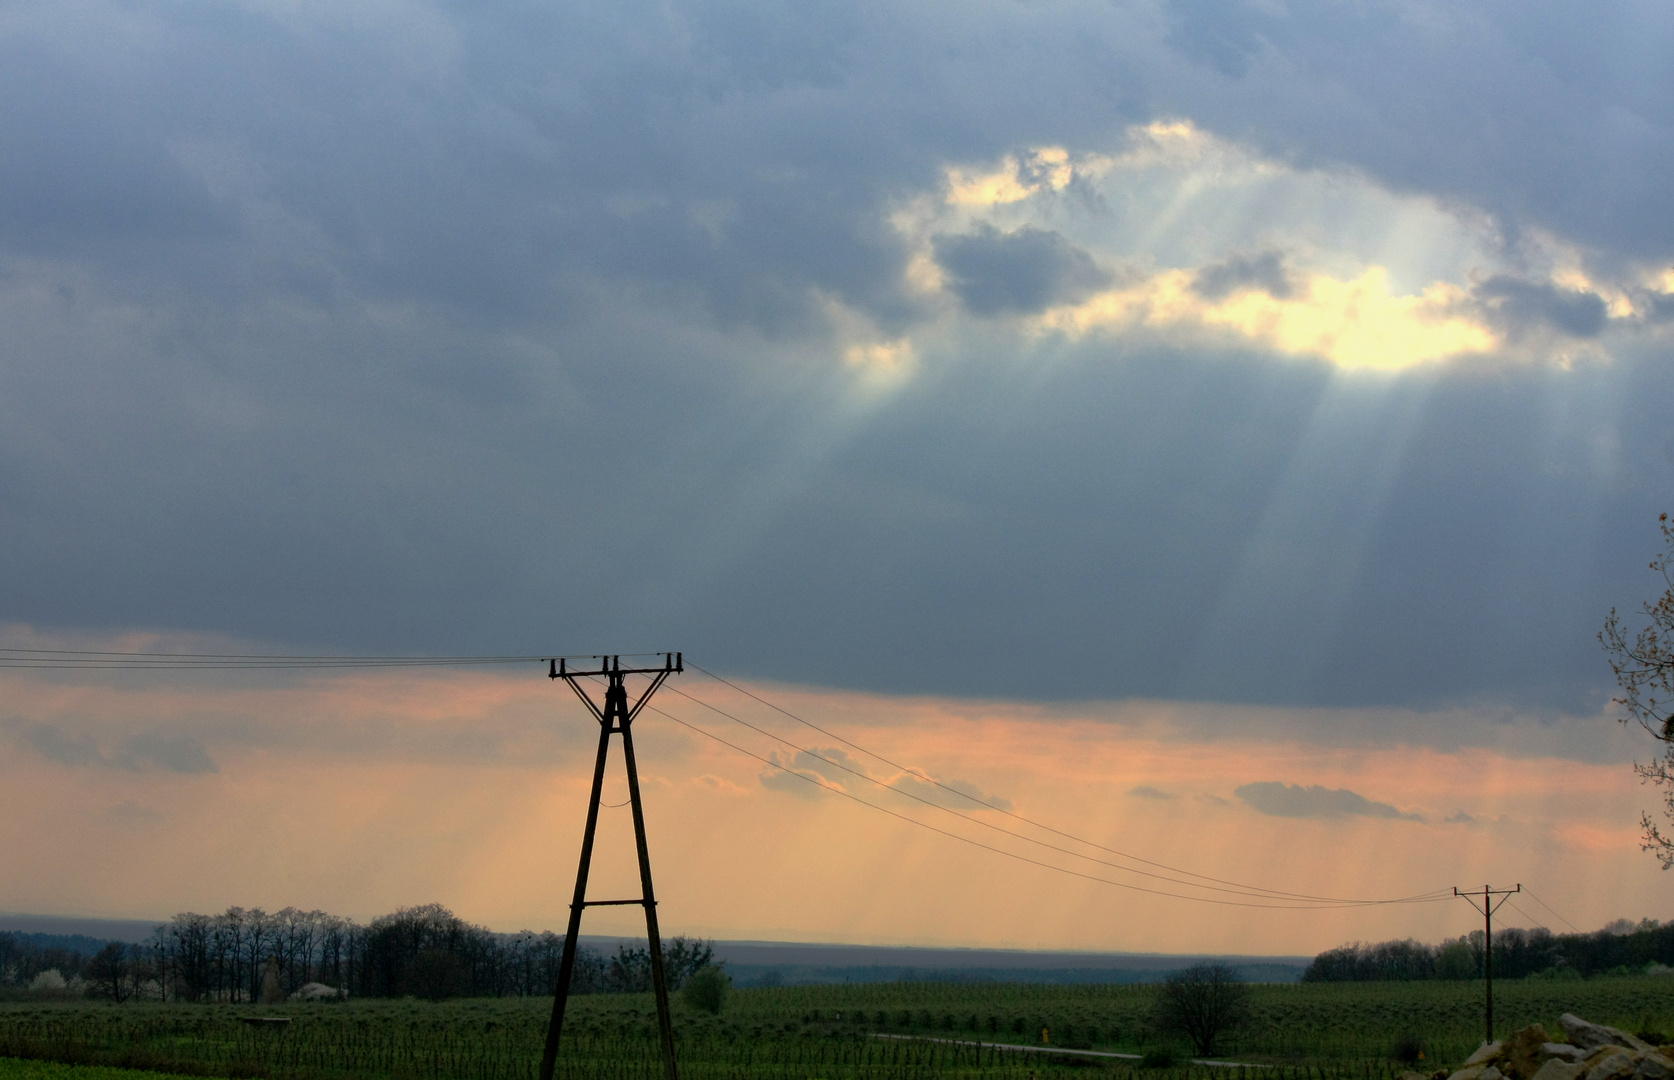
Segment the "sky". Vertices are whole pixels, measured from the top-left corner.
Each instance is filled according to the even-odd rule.
[[[1475,925],[1462,901],[1304,912],[1225,908],[1077,878],[1063,870],[1147,878],[996,833],[1019,822],[971,803],[974,822],[902,796],[951,784],[1074,837],[1192,873],[1291,892],[1381,899],[1520,880],[1539,898],[1524,923],[1590,929],[1616,917],[1667,917],[1667,878],[1638,846],[1639,814],[1660,804],[1630,768],[1657,748],[1617,723],[1599,627],[1667,587],[1648,567],[1674,482],[1674,218],[1666,210],[1674,164],[1674,17],[1662,5],[1301,0],[500,4],[17,1],[0,14],[0,647],[382,655],[579,654],[677,649],[701,666],[669,682],[639,736],[665,925],[728,938],[1185,951],[1311,952],[1356,939],[1456,936]],[[535,666],[491,672],[180,674],[0,672],[0,910],[131,917],[286,903],[365,916],[434,899],[498,930],[563,924],[595,736],[579,706]],[[843,792],[1030,856],[1030,864],[856,805]],[[883,756],[878,760],[767,708],[738,686]]]

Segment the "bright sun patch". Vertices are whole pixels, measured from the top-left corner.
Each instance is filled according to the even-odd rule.
[[[996,171],[972,175],[956,168],[946,169],[948,185],[947,203],[958,206],[989,206],[1019,202],[1042,190],[1056,191],[1065,188],[1074,176],[1075,169],[1070,163],[1068,151],[1061,147],[1034,148],[1021,157],[1007,156]]]
[[[1466,296],[1462,288],[1444,283],[1434,283],[1417,296],[1392,295],[1385,269],[1375,266],[1350,281],[1314,273],[1290,296],[1281,299],[1257,288],[1238,291],[1216,303],[1197,294],[1190,271],[1170,270],[1133,285],[1098,294],[1082,303],[1050,310],[1041,316],[1039,326],[1079,336],[1140,326],[1171,329],[1220,328],[1289,355],[1319,356],[1345,368],[1393,370],[1456,355],[1487,351],[1497,344],[1489,329],[1459,314]]]
[[[1345,369],[1390,371],[1484,354],[1560,363],[1592,350],[1606,320],[1642,319],[1645,292],[1589,279],[1580,254],[1550,239],[1528,245],[1518,266],[1506,265],[1491,231],[1432,200],[1387,191],[1356,172],[1299,169],[1178,119],[1133,126],[1109,153],[1086,153],[1051,144],[1014,152],[989,166],[966,164],[944,168],[945,185],[900,204],[890,220],[911,245],[903,280],[918,296],[941,301],[950,320],[983,319],[984,333],[1003,327],[1081,337],[1143,332],[1188,346],[1253,346],[1287,356],[1320,358]],[[901,369],[884,357],[857,356],[851,348],[850,364]],[[1674,292],[1673,270],[1659,292]]]

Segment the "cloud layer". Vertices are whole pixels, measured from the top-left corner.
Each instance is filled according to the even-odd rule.
[[[1654,519],[1674,481],[1668,354],[1670,129],[1665,10],[1622,4],[1585,21],[1559,5],[1136,3],[804,5],[371,6],[350,17],[318,4],[11,6],[0,29],[0,541],[8,555],[0,618],[56,631],[179,630],[304,651],[479,653],[687,647],[739,672],[844,687],[1034,699],[1147,698],[1338,706],[1506,706],[1520,715],[1591,714],[1608,682],[1592,637],[1606,610],[1644,597]],[[55,750],[174,767],[190,754],[70,743]],[[1053,657],[1050,675],[1017,667],[1017,657]]]

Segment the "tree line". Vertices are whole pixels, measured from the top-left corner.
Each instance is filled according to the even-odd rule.
[[[0,934],[0,984],[26,988],[51,970],[62,976],[57,984],[120,1001],[134,996],[183,1001],[253,1002],[261,1000],[269,964],[274,965],[283,995],[382,997],[540,996],[553,993],[565,939],[551,932],[496,933],[463,920],[439,904],[403,908],[363,924],[326,913],[288,907],[277,912],[233,907],[218,915],[180,913],[141,943],[110,942],[90,957],[64,949],[41,949],[16,935]],[[646,947],[622,945],[611,955],[584,945],[578,948],[572,983],[573,994],[638,992],[650,989],[650,956]],[[663,943],[665,970],[673,990],[714,961],[712,942],[676,937]]]
[[[1554,934],[1546,928],[1507,928],[1493,935],[1494,978],[1579,977],[1640,972],[1653,965],[1674,967],[1674,923],[1664,925],[1648,918],[1635,925],[1622,920],[1592,933]],[[1484,932],[1478,931],[1432,945],[1409,939],[1370,944],[1355,942],[1318,954],[1303,974],[1303,982],[1358,981],[1465,980],[1483,977],[1485,963]]]

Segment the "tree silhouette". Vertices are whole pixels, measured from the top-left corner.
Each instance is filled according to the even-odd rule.
[[[1154,1020],[1158,1028],[1185,1036],[1200,1056],[1210,1054],[1217,1039],[1244,1023],[1249,1013],[1249,991],[1239,974],[1227,964],[1216,962],[1197,965],[1171,974],[1159,988],[1154,1005]]]
[[[1648,763],[1635,762],[1635,770],[1642,780],[1662,788],[1665,816],[1674,821],[1674,618],[1674,526],[1665,512],[1659,518],[1665,549],[1648,565],[1662,576],[1665,588],[1661,596],[1640,606],[1645,622],[1631,633],[1613,607],[1598,638],[1610,657],[1610,665],[1622,694],[1611,701],[1627,710],[1620,719],[1623,724],[1636,722],[1663,744],[1662,755]],[[1654,853],[1666,870],[1674,866],[1674,837],[1664,835],[1648,813],[1642,815],[1642,849]]]

